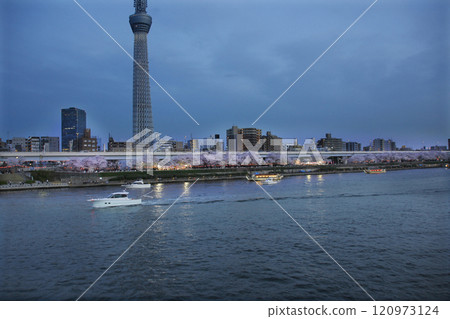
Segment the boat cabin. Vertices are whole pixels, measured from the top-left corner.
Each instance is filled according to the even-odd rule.
[[[108,196],[108,198],[126,198],[128,197],[128,193],[126,192],[122,192],[118,193],[114,193]]]

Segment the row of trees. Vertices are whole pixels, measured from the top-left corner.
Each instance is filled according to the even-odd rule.
[[[195,166],[202,166],[209,167],[230,165],[230,166],[266,164],[270,165],[285,164],[286,160],[281,159],[279,153],[272,153],[265,157],[263,162],[258,162],[249,152],[237,153],[235,154],[210,152],[199,154],[197,158],[193,158],[192,154],[181,155],[177,156],[169,156],[160,160],[152,159],[149,162],[144,158],[148,165],[165,167],[166,168],[179,168]],[[405,152],[368,154],[354,155],[346,161],[351,164],[366,163],[401,162],[424,161],[430,161],[439,160],[446,161],[450,160],[450,156],[448,152],[432,151],[425,151],[421,152]],[[60,167],[70,170],[84,170],[95,171],[111,169],[113,168],[125,170],[130,168],[126,160],[116,161],[108,161],[102,156],[79,158],[63,162]],[[308,158],[288,158],[286,163],[292,165],[303,162],[308,163]],[[19,159],[14,158],[6,161],[2,165],[13,166],[23,165],[23,162]],[[330,162],[330,159],[326,157],[326,153],[324,153],[324,163]],[[311,158],[311,162],[317,162],[315,158]]]

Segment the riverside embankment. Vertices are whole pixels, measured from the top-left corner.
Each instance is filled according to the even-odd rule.
[[[244,179],[249,174],[253,172],[270,173],[278,173],[287,177],[292,176],[349,173],[361,173],[368,168],[383,168],[389,171],[411,169],[420,169],[446,167],[447,162],[408,162],[404,163],[393,163],[346,165],[291,166],[259,166],[224,168],[200,168],[184,170],[156,170],[149,174],[147,172],[131,171],[97,172],[93,173],[79,172],[70,172],[46,170],[40,170],[0,174],[0,191],[10,191],[44,189],[110,186],[118,186],[139,179],[152,183],[171,183],[190,182],[195,180],[212,182],[222,180]]]

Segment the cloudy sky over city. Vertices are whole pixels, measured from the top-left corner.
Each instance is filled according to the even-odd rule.
[[[149,36],[150,73],[201,125],[196,125],[155,83],[150,82],[155,130],[180,140],[191,136],[199,138],[218,133],[223,137],[226,129],[234,125],[250,128],[259,115],[353,22],[374,0],[148,0],[153,23]],[[450,136],[449,91],[449,58],[450,2],[446,0],[379,0],[254,126],[286,138],[320,138],[327,132],[346,141],[355,140],[367,145],[372,138],[393,138],[399,146],[446,145]],[[109,133],[116,139],[127,139],[132,133],[132,60],[71,0],[7,0],[1,2],[0,65],[0,137],[4,139],[19,136],[60,136],[60,109],[68,107],[77,107],[86,110],[88,127],[105,142]],[[133,54],[133,36],[127,17],[134,12],[132,0],[77,0],[129,53]]]

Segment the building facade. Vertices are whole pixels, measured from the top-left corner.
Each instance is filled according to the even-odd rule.
[[[247,146],[243,142],[243,140],[247,140],[249,142],[254,146],[261,140],[262,133],[261,129],[253,128],[239,128],[236,126],[232,126],[232,128],[226,131],[227,147],[228,151],[235,151],[237,152],[248,151]]]
[[[261,137],[261,139],[265,140],[264,144],[262,146],[261,151],[269,152],[276,151],[281,151],[283,148],[283,142],[282,138],[272,134],[271,131],[267,131],[266,135]]]
[[[59,152],[59,141],[60,141],[59,137],[55,137],[45,136],[41,137],[37,136],[31,136],[27,138],[21,137],[15,137],[11,139],[6,142],[7,151],[12,152]]]
[[[134,0],[135,13],[129,17],[129,22],[134,34],[134,51],[133,74],[133,136],[141,132],[146,129],[148,129],[152,132],[154,131],[153,124],[150,93],[149,70],[147,38],[152,22],[152,18],[146,13],[147,4],[147,0]]]
[[[345,145],[345,150],[348,151],[361,151],[361,144],[357,142],[346,142]]]
[[[184,150],[191,151],[205,151],[220,152],[224,151],[224,144],[222,139],[220,139],[220,134],[216,134],[207,138],[193,139],[189,140],[185,146],[184,145]]]
[[[80,151],[76,148],[77,146],[77,140],[82,137],[86,128],[86,113],[84,110],[72,107],[71,108],[63,109],[61,111],[61,151]]]
[[[242,152],[243,150],[242,138],[243,139],[242,133],[240,133],[240,129],[236,126],[232,126],[232,128],[227,130],[226,132],[226,136],[227,146],[228,151],[238,152]]]
[[[430,150],[435,151],[447,151],[447,146],[443,145],[434,145],[436,146],[432,146],[431,145]]]
[[[40,138],[40,150],[43,152],[59,152],[60,148],[59,149],[60,142],[59,137],[55,137],[45,136]]]
[[[113,137],[109,136],[108,145],[108,152],[126,152],[127,148],[127,142],[117,141],[114,140]]]
[[[27,140],[27,151],[30,152],[40,152],[41,150],[41,144],[40,137],[36,136],[32,136],[34,137],[29,137]]]
[[[97,138],[91,136],[91,131],[88,127],[87,130],[86,128],[82,137],[78,138],[77,143],[77,148],[79,151],[90,152],[94,152],[98,151],[98,143]]]
[[[370,151],[393,151],[397,150],[395,142],[389,139],[390,140],[386,140],[379,138],[373,140],[370,146]]]
[[[184,150],[184,143],[181,141],[170,140],[169,142],[171,146],[171,151],[176,152],[183,152]]]
[[[325,138],[320,139],[317,143],[317,147],[325,151],[343,151],[344,149],[344,144],[341,138],[332,138],[331,133],[327,133]]]
[[[244,140],[248,140],[254,147],[260,140],[262,135],[262,131],[261,129],[253,128],[243,128],[241,129],[240,130],[240,134],[242,134],[243,141]],[[248,149],[245,144],[243,146],[243,150],[246,151],[248,151]]]
[[[10,151],[15,152],[26,152],[27,150],[27,138],[23,137],[14,137],[8,143]]]

